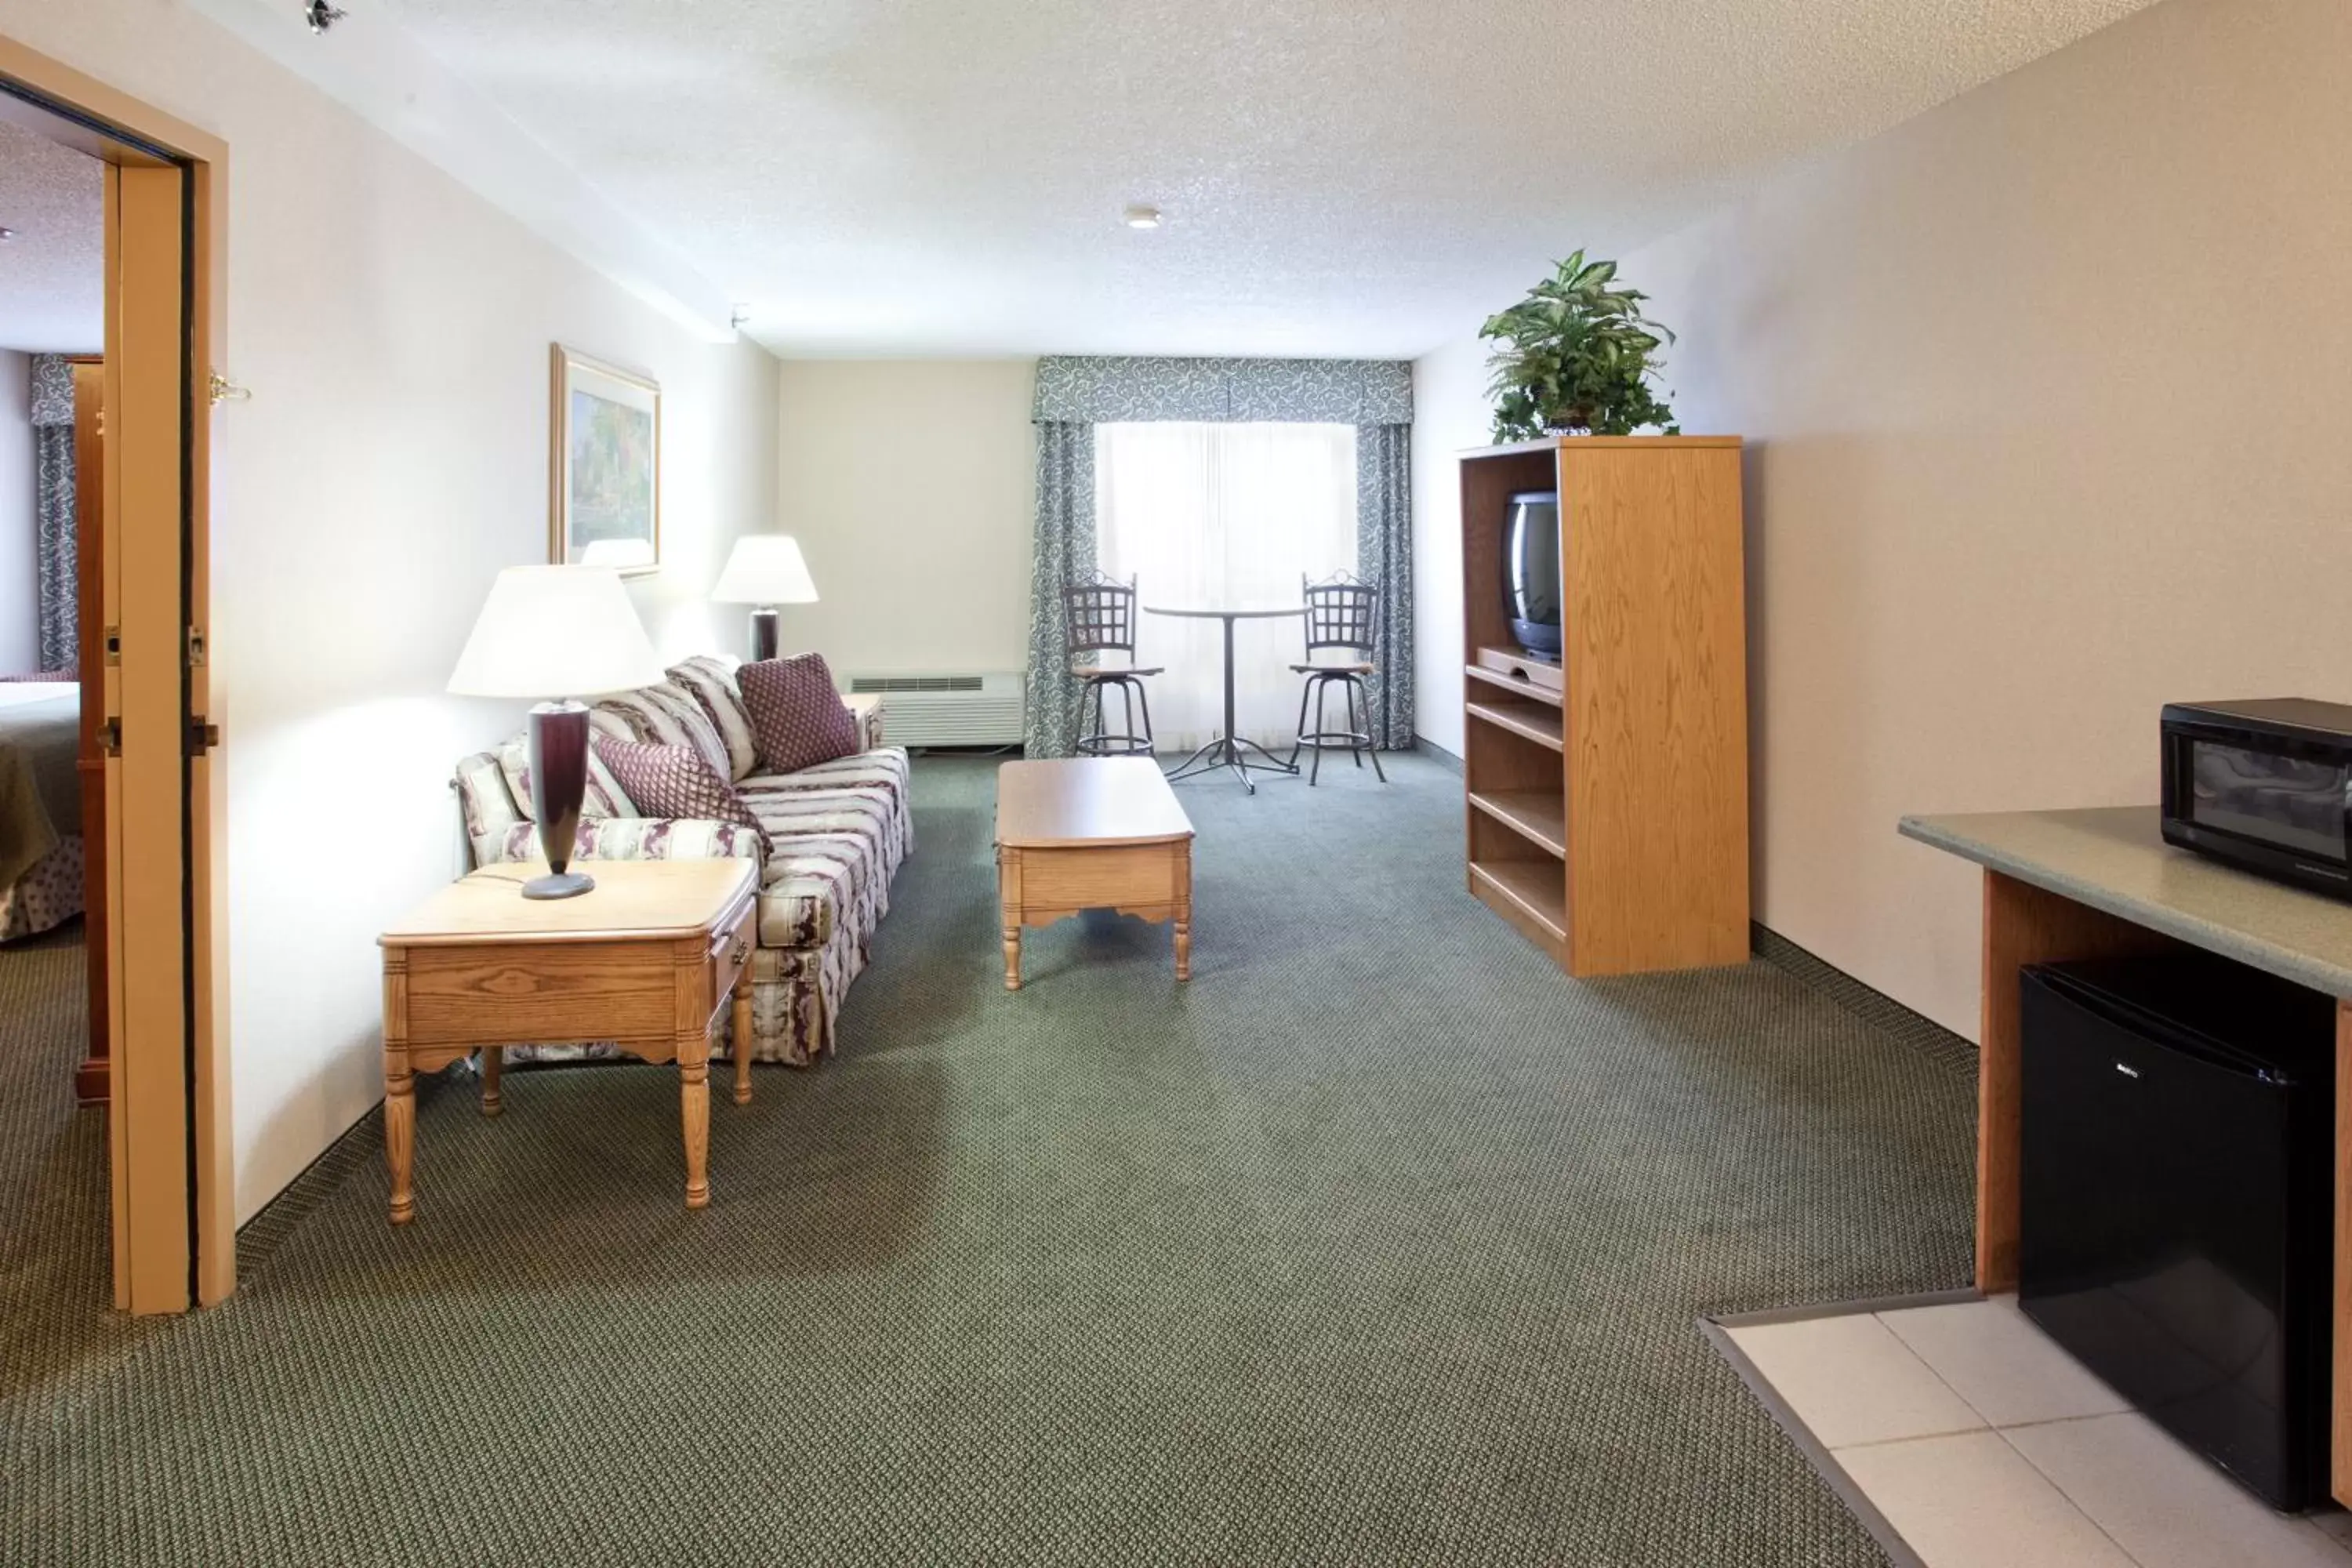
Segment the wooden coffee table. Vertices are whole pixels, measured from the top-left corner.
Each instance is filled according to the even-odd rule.
[[[1009,762],[1000,766],[996,833],[1006,989],[1019,990],[1022,927],[1045,925],[1088,909],[1108,908],[1156,921],[1172,921],[1176,978],[1190,979],[1192,826],[1155,762],[1144,756]]]
[[[383,934],[385,1127],[392,1224],[413,1219],[414,1074],[436,1069],[478,1048],[483,1054],[482,1110],[494,1117],[502,1110],[500,1067],[505,1044],[610,1041],[647,1061],[678,1063],[688,1208],[707,1205],[709,1032],[732,994],[736,1101],[749,1101],[751,1034],[746,973],[756,939],[755,861],[730,859],[597,862],[583,865],[597,884],[588,894],[559,900],[526,900],[519,885],[548,868],[538,861],[486,867],[438,891]]]

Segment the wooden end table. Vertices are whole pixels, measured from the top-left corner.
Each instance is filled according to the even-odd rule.
[[[548,869],[538,861],[486,867],[438,891],[383,935],[386,1149],[392,1224],[413,1220],[414,1077],[482,1050],[482,1112],[500,1113],[502,1047],[508,1044],[612,1041],[642,1059],[678,1064],[688,1209],[707,1205],[709,1029],[732,995],[736,1103],[751,1100],[750,984],[743,980],[756,940],[755,862],[729,859],[595,862],[584,866],[597,886],[579,898],[541,901],[522,899],[519,885]]]
[[[1000,766],[996,831],[1006,989],[1019,990],[1022,927],[1046,924],[1088,909],[1108,908],[1156,921],[1172,921],[1176,978],[1190,979],[1192,826],[1155,762],[1146,756],[1007,762]]]

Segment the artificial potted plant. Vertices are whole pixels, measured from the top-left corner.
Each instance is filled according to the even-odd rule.
[[[1588,260],[1580,249],[1558,265],[1555,275],[1538,283],[1524,300],[1488,319],[1478,334],[1499,344],[1490,362],[1490,393],[1496,400],[1493,438],[1499,443],[1571,432],[1622,436],[1647,426],[1679,434],[1671,410],[1651,389],[1659,348],[1675,339],[1670,330],[1643,317],[1640,308],[1647,297],[1634,289],[1611,286],[1618,268],[1614,261]]]

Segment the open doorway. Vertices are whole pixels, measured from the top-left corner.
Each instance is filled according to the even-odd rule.
[[[105,165],[93,155],[0,121],[0,945],[58,932],[57,942],[75,941],[74,921],[87,921],[86,1045],[73,1080],[79,1104],[103,1104],[107,1092],[103,727],[106,716],[103,684],[82,672],[100,669],[103,569],[102,353],[105,328]]]
[[[92,650],[102,616],[102,353],[105,333],[105,168],[100,159],[21,125],[0,120],[0,1211],[6,1211],[7,1273],[35,1275],[41,1289],[101,1303],[108,1298],[108,1140],[101,1116],[107,1091],[107,992],[103,726],[107,698]]]
[[[53,692],[0,702],[0,711],[47,710],[38,763],[23,730],[0,729],[0,783],[26,810],[12,858],[42,868],[46,909],[18,893],[29,943],[68,926],[78,903],[86,936],[82,1040],[60,1070],[104,1124],[106,1247],[114,1305],[137,1312],[175,1311],[226,1297],[236,1279],[226,1068],[217,1054],[226,1008],[216,855],[222,844],[219,740],[208,667],[209,351],[220,327],[219,200],[226,152],[214,139],[0,37],[0,226],[20,229],[0,264],[29,280],[37,259],[53,263],[56,304],[72,320],[47,333],[80,336],[26,361],[27,419],[38,437],[32,667],[1,687]],[[37,1226],[38,1194],[13,1194],[12,1244]],[[100,264],[94,279],[59,259],[68,249],[88,259],[93,211]],[[57,715],[65,714],[68,784],[56,784]],[[26,222],[12,223],[6,205],[18,172]],[[11,304],[31,298],[12,280],[0,291]],[[32,182],[58,197],[43,206]],[[16,367],[0,357],[0,383]]]

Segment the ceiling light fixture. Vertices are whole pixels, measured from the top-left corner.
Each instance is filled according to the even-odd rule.
[[[14,239],[16,236],[17,231],[11,227],[0,226],[0,243]]]
[[[1138,230],[1153,230],[1162,226],[1163,215],[1158,207],[1142,204],[1132,204],[1124,208],[1123,220],[1127,226]]]
[[[344,18],[348,13],[324,0],[305,0],[301,9],[306,25],[314,35],[325,35],[336,22]]]

